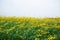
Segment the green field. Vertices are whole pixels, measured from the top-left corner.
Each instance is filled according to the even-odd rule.
[[[0,40],[60,40],[60,18],[41,18],[27,17],[0,17]]]

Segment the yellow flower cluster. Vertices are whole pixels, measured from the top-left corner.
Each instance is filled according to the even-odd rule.
[[[41,40],[39,38],[35,38],[35,40]]]
[[[47,39],[50,40],[54,40],[56,36],[54,35],[55,36],[49,35],[51,36]]]
[[[5,40],[7,36],[8,37],[8,40],[10,38],[10,40],[11,40],[11,37],[15,38],[14,40],[16,39],[16,40],[54,40],[55,39],[55,40],[59,40],[60,39],[60,36],[59,36],[60,35],[60,18],[34,18],[34,17],[15,17],[14,15],[13,17],[9,17],[10,16],[2,17],[0,16],[0,40],[2,38],[2,40]],[[4,39],[3,38],[4,38]]]

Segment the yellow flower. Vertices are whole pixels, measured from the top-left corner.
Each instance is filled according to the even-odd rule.
[[[38,30],[38,32],[41,32],[41,30]]]
[[[6,33],[8,34],[10,32],[7,31]]]
[[[11,30],[15,29],[15,27],[11,27],[8,31],[12,31]]]
[[[35,40],[41,40],[39,38],[35,38]]]
[[[15,32],[18,33],[18,30]]]
[[[38,36],[37,34],[37,37],[42,36],[40,33]]]
[[[60,28],[60,26],[56,26],[55,28]]]
[[[43,30],[38,29],[38,32],[43,32]]]
[[[40,27],[40,24],[38,24],[38,27]]]
[[[56,36],[54,35],[55,36],[50,35],[50,38],[49,36],[48,40],[52,40],[55,39]]]
[[[1,27],[0,30],[2,29]]]
[[[49,32],[44,32],[44,34],[49,34]]]

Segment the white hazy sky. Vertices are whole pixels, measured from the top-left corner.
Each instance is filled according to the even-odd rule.
[[[0,0],[0,15],[9,16],[26,16],[39,17],[43,17],[47,16],[52,17],[56,17],[56,16],[60,17],[60,0]]]

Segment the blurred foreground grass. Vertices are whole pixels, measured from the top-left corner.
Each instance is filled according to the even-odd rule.
[[[26,17],[1,17],[0,15],[0,40],[60,40],[60,18],[40,18]]]

